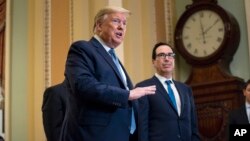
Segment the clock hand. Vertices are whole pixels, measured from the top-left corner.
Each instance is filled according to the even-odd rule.
[[[201,28],[202,32],[201,34],[202,34],[203,43],[205,44],[206,43],[205,36],[204,28],[202,22],[201,23],[201,18],[199,18]]]
[[[218,18],[214,23],[205,30],[204,33],[205,34],[216,24],[219,20]]]

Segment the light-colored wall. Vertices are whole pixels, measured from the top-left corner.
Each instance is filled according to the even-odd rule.
[[[249,79],[250,79],[250,68],[249,55],[249,51],[248,38],[247,25],[245,9],[244,0],[239,0],[236,2],[233,0],[220,0],[219,2],[222,6],[224,8],[234,15],[239,24],[241,33],[240,36],[240,43],[238,49],[235,54],[232,62],[230,66],[231,71],[233,75],[237,76],[244,79],[245,81]]]
[[[150,0],[139,0],[135,1],[129,0],[131,1],[124,1],[124,5],[127,9],[131,10],[132,14],[130,18],[129,19],[126,36],[124,44],[125,50],[125,61],[124,63],[127,70],[133,82],[136,83],[142,80],[151,76],[153,71],[151,57],[151,52],[154,42],[156,42],[156,31],[155,33],[156,28],[154,24],[155,22],[155,17],[154,13],[155,13],[154,5],[154,1]]]
[[[69,0],[52,0],[51,3],[51,84],[55,84],[59,83],[63,81],[64,67],[66,59],[68,48],[70,44],[71,40],[70,39],[70,19],[70,4]]]
[[[9,84],[11,88],[10,89],[10,93],[11,95],[9,100],[11,101],[10,106],[10,122],[11,122],[10,126],[12,126],[9,131],[10,132],[11,140],[28,140],[28,117],[27,119],[28,111],[28,91],[27,87],[29,70],[28,69],[28,51],[29,53],[28,46],[28,2],[26,1],[13,0],[11,4],[12,8],[11,13],[12,14],[11,21],[12,19],[11,31],[10,48],[11,46],[10,67],[9,69],[10,73],[10,80]]]
[[[248,33],[250,33],[250,7],[249,9],[250,5],[250,1],[249,0],[245,0],[245,10],[247,22],[248,27],[247,25],[247,33]],[[248,53],[250,54],[250,35],[248,34]],[[248,60],[250,63],[250,55],[248,56]]]

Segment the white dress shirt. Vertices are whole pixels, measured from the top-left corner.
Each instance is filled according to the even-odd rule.
[[[247,115],[249,123],[250,123],[250,103],[246,102],[245,101],[246,111]]]

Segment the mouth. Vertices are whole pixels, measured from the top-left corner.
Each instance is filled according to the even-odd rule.
[[[168,68],[172,66],[171,64],[164,64],[162,65],[164,68]]]
[[[115,33],[117,38],[122,38],[123,34],[122,32],[117,32]]]

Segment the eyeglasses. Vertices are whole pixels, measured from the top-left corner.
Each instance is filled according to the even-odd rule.
[[[166,59],[164,58],[168,57],[168,59],[174,59],[175,57],[175,53],[166,53],[168,54],[164,53],[160,53],[156,55],[158,57],[162,59]]]

